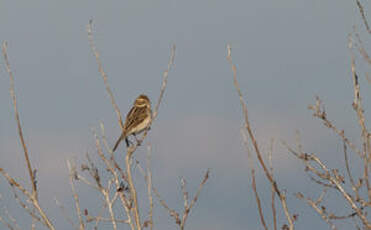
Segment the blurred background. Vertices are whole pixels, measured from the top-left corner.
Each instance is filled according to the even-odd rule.
[[[8,40],[8,52],[15,79],[15,85],[21,119],[33,166],[37,168],[37,177],[42,206],[46,209],[58,229],[71,229],[61,211],[55,204],[55,197],[64,204],[67,210],[73,210],[73,199],[68,180],[66,158],[82,163],[87,152],[95,157],[96,153],[92,129],[99,129],[99,122],[103,122],[109,143],[113,145],[121,131],[88,42],[86,28],[89,18],[94,20],[94,37],[114,95],[123,115],[127,113],[135,98],[141,93],[147,94],[155,105],[159,94],[163,72],[167,67],[171,44],[176,44],[175,66],[169,74],[167,89],[156,120],[146,141],[152,145],[153,182],[172,208],[181,211],[183,207],[179,178],[186,177],[191,195],[195,191],[207,168],[211,168],[211,176],[187,222],[187,228],[196,230],[249,229],[260,229],[255,199],[251,187],[247,156],[240,133],[243,119],[238,97],[233,85],[231,68],[226,59],[226,44],[231,43],[233,63],[237,65],[239,82],[248,106],[251,123],[260,145],[266,155],[272,137],[276,141],[273,150],[273,165],[279,185],[287,193],[289,209],[300,216],[296,224],[297,229],[326,229],[327,225],[313,210],[296,198],[294,193],[303,191],[315,198],[320,192],[305,175],[303,165],[279,144],[282,139],[294,146],[296,130],[300,131],[304,151],[316,153],[332,167],[343,167],[342,142],[316,119],[306,107],[319,95],[325,104],[329,118],[355,142],[359,143],[359,130],[355,113],[351,106],[353,97],[348,36],[355,26],[364,39],[364,47],[371,47],[355,1],[286,0],[280,1],[207,0],[201,1],[160,0],[96,1],[20,1],[2,0],[0,10],[0,41]],[[6,72],[3,58],[0,58],[0,165],[21,182],[29,186],[22,150],[18,139],[13,109],[9,94],[9,78]],[[0,213],[7,207],[22,226],[29,226],[31,218],[17,207],[5,179],[0,178]],[[363,74],[371,69],[357,57],[365,114],[369,116],[371,89]],[[155,229],[175,229],[176,225],[155,198]],[[257,184],[268,219],[270,219],[270,187],[257,166]],[[83,207],[92,210],[101,204],[95,193],[85,186],[77,185]],[[145,163],[146,143],[134,154],[137,161]],[[133,169],[141,195],[145,195],[141,173]],[[366,13],[371,13],[370,3],[362,1]],[[125,149],[122,144],[116,154],[123,156]],[[111,223],[105,223],[99,229],[111,229]],[[343,206],[332,203],[341,215]],[[284,224],[284,217],[280,216],[280,225]]]

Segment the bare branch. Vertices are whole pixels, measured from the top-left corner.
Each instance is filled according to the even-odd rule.
[[[85,226],[82,218],[82,214],[81,212],[79,198],[75,188],[74,181],[77,177],[78,178],[76,170],[76,166],[68,160],[67,159],[67,164],[69,171],[69,180],[73,195],[75,203],[76,214],[77,214],[79,221],[79,228],[80,230],[84,230],[85,228]]]
[[[315,105],[309,105],[308,108],[309,109],[313,111],[313,116],[318,118],[322,120],[324,125],[330,129],[332,129],[351,149],[361,157],[362,157],[362,153],[361,152],[345,135],[344,130],[340,130],[327,118],[327,114],[323,105],[319,97],[315,97],[316,101]]]
[[[287,207],[286,198],[284,194],[282,194],[278,187],[276,182],[273,178],[266,165],[264,162],[263,158],[254,135],[251,128],[248,117],[248,112],[246,104],[244,101],[241,90],[239,84],[237,80],[237,69],[235,65],[233,64],[231,54],[231,47],[228,43],[227,48],[227,59],[232,68],[234,84],[237,92],[239,96],[240,102],[245,120],[245,128],[247,129],[249,136],[251,140],[257,157],[260,164],[261,165],[268,180],[274,188],[274,189],[278,196],[280,200],[285,214],[288,221],[289,227],[290,230],[293,230],[294,228],[293,220],[289,212]]]
[[[16,228],[8,222],[6,221],[0,216],[0,222],[4,224],[2,225],[4,225],[10,230],[16,230]]]
[[[116,113],[121,129],[123,129],[123,123],[121,113],[116,103],[112,92],[108,83],[108,78],[105,72],[104,72],[102,63],[100,59],[100,55],[95,45],[93,35],[92,28],[93,20],[90,20],[87,26],[87,28],[88,38],[91,49],[93,52],[96,59],[96,61],[98,65],[98,70],[100,73],[103,79],[106,89],[107,92],[111,100],[111,102]]]
[[[129,148],[126,157],[125,156],[126,172],[127,176],[129,185],[130,193],[134,203],[133,207],[134,209],[134,216],[136,224],[137,229],[140,230],[141,230],[142,226],[141,225],[139,210],[137,195],[137,193],[134,184],[131,171],[131,163],[130,165],[131,156],[133,152],[129,152],[131,148]]]
[[[248,156],[248,166],[250,170],[251,173],[252,187],[257,205],[261,223],[263,226],[265,230],[268,230],[265,220],[261,205],[259,194],[256,187],[255,173],[254,164],[249,146],[248,138],[246,132],[247,131],[243,128],[240,129],[243,140],[244,145],[245,145]],[[274,205],[273,203],[275,192],[273,186],[272,187],[272,206],[275,213]],[[270,161],[271,163],[271,159],[270,157]]]
[[[3,42],[2,47],[2,51],[5,62],[7,72],[8,72],[10,80],[10,94],[12,99],[15,115],[15,119],[16,119],[19,137],[24,151],[24,156],[26,161],[28,172],[32,186],[32,191],[33,195],[37,200],[37,192],[36,179],[31,164],[29,157],[27,146],[26,146],[21,125],[20,118],[17,106],[16,94],[15,93],[14,78],[13,74],[11,70],[7,52],[7,42]]]
[[[271,204],[273,220],[273,224],[274,230],[277,230],[277,217],[275,205],[275,193],[273,185],[271,185]],[[271,141],[270,150],[268,156],[269,154],[270,173],[271,171],[272,176],[274,175],[273,172],[273,167],[272,158],[273,150],[274,140],[272,137]]]
[[[160,105],[166,88],[168,76],[169,71],[170,71],[172,66],[174,65],[175,53],[176,47],[174,43],[171,47],[171,52],[168,64],[167,71],[166,69],[163,73],[163,78],[161,87],[160,92],[159,99],[158,97],[157,103],[153,112],[152,118],[152,122],[155,120],[158,114],[158,110]]]
[[[179,215],[176,211],[170,208],[169,207],[166,203],[161,197],[157,189],[153,187],[154,188],[152,188],[155,195],[158,199],[161,205],[168,211],[169,215],[173,217],[175,220],[176,224],[180,226],[181,222]]]
[[[316,155],[312,154],[303,153],[303,154],[296,153],[293,149],[289,148],[288,149],[294,156],[298,157],[298,159],[302,160],[304,164],[305,164],[307,169],[312,171],[317,175],[323,179],[328,181],[335,186],[345,199],[350,205],[362,222],[367,228],[371,228],[371,226],[362,210],[362,208],[359,208],[354,201],[350,194],[347,193],[342,185],[343,181],[343,178],[339,175],[338,174],[336,170],[330,170],[326,167]],[[315,169],[311,166],[310,162],[312,162],[319,165],[323,171],[323,173],[313,170]]]
[[[182,215],[182,219],[181,219],[179,214],[175,210],[171,209],[161,197],[158,191],[155,187],[152,187],[153,192],[160,202],[161,205],[168,211],[169,215],[173,217],[175,221],[175,223],[179,226],[181,230],[184,230],[185,224],[191,210],[197,201],[201,191],[203,187],[207,181],[209,177],[210,170],[208,169],[204,176],[204,177],[198,188],[197,192],[192,200],[188,206],[188,193],[185,189],[185,184],[181,183],[183,196],[187,201],[184,202],[184,210]]]
[[[197,201],[201,191],[203,187],[207,181],[209,177],[210,170],[208,169],[204,176],[204,177],[194,197],[189,205],[185,207],[183,215],[181,224],[180,226],[181,230],[184,230],[184,227],[187,220],[189,214],[194,205]],[[186,201],[185,204],[187,203]]]
[[[262,224],[265,230],[269,230],[268,229],[266,225],[262,209],[261,204],[261,203],[258,192],[257,191],[255,177],[255,170],[251,168],[252,186],[255,196],[258,207],[259,214],[261,221]]]
[[[146,160],[147,164],[147,172],[146,176],[147,188],[147,193],[149,201],[149,222],[150,230],[154,229],[153,228],[153,205],[152,186],[152,180],[151,161],[151,146],[152,145],[148,144],[147,149],[147,156]]]
[[[128,224],[129,222],[128,220],[124,220],[114,219],[115,220],[108,218],[101,217],[97,217],[89,216],[89,215],[85,218],[87,218],[87,222],[97,221],[100,222],[111,222],[124,223]]]
[[[353,28],[353,33],[355,36],[357,40],[358,44],[356,43],[354,43],[355,48],[356,47],[363,58],[370,66],[371,64],[371,59],[368,54],[366,50],[363,45],[363,43],[361,39],[360,35],[357,30],[355,26]],[[367,80],[367,76],[366,74],[366,78]]]
[[[21,185],[14,180],[11,176],[1,168],[0,167],[0,172],[5,178],[11,186],[14,186],[19,190],[28,198],[39,213],[41,216],[43,221],[41,222],[45,224],[45,226],[52,230],[56,229],[54,227],[46,215],[46,214],[40,206],[37,199],[30,193]]]
[[[356,0],[357,5],[361,15],[363,21],[367,31],[368,31],[369,34],[371,34],[371,30],[368,24],[365,13],[363,7],[359,1],[360,0]]]
[[[369,135],[367,128],[365,124],[365,120],[363,108],[361,98],[360,92],[360,88],[358,76],[355,69],[355,60],[354,55],[352,51],[353,42],[351,36],[349,36],[348,47],[351,53],[351,67],[353,83],[354,93],[354,97],[353,108],[356,112],[358,117],[359,124],[361,128],[361,136],[362,140],[363,152],[362,156],[364,165],[364,180],[366,181],[366,185],[368,193],[368,200],[371,201],[371,189],[369,179],[369,168],[368,170],[369,163],[369,159],[371,159],[371,145]]]
[[[62,213],[64,216],[67,222],[70,223],[73,229],[80,229],[76,227],[74,222],[71,217],[67,214],[65,208],[63,204],[55,198],[56,205],[61,209]]]
[[[306,198],[300,193],[298,193],[296,197],[302,200],[305,200],[309,206],[311,206],[322,218],[325,222],[327,222],[332,230],[337,230],[336,226],[333,224],[328,215],[324,206],[320,207],[318,206],[319,204],[319,202],[315,202],[311,199],[310,198]]]

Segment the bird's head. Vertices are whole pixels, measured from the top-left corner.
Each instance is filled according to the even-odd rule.
[[[138,107],[150,106],[150,100],[146,95],[142,94],[138,96],[135,101],[134,105]]]

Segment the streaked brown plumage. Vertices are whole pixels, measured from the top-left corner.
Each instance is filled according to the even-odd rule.
[[[122,134],[121,135],[113,147],[113,151],[115,151],[122,140],[125,139],[126,145],[129,146],[129,142],[128,137],[131,135],[137,136],[135,135],[139,133],[150,127],[152,116],[150,99],[145,95],[141,93],[136,99],[131,109],[127,115],[124,125]]]

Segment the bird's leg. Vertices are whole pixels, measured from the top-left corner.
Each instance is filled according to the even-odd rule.
[[[126,146],[129,147],[130,143],[131,143],[129,139],[128,138],[128,137],[125,138]]]
[[[137,145],[140,146],[142,141],[138,139],[135,133],[133,133],[133,135],[135,138],[137,142]]]

